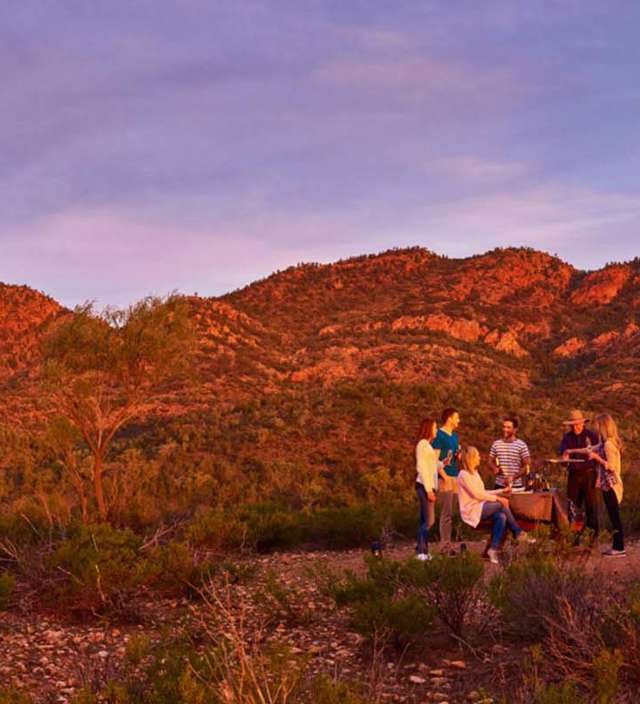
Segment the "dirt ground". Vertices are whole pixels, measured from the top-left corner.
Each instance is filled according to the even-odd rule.
[[[506,676],[504,669],[505,646],[493,641],[474,655],[435,635],[427,653],[383,653],[372,659],[360,636],[349,628],[348,613],[338,610],[320,590],[318,575],[349,569],[363,571],[365,550],[351,550],[340,552],[293,552],[250,558],[245,561],[257,572],[246,584],[236,587],[235,595],[256,617],[265,609],[256,596],[267,580],[275,577],[287,592],[291,607],[288,614],[276,616],[269,626],[268,639],[287,643],[293,652],[308,656],[311,670],[344,680],[360,681],[382,693],[382,701],[413,703],[482,701],[481,691],[484,684]],[[0,616],[0,685],[16,687],[31,694],[36,702],[69,702],[74,693],[83,686],[98,687],[118,674],[129,639],[143,633],[155,642],[168,632],[195,627],[210,618],[206,605],[185,599],[159,599],[142,594],[130,605],[135,622],[121,623],[98,622],[75,624],[34,608],[29,600],[19,601]],[[602,558],[596,550],[584,563],[589,567],[600,568],[625,580],[640,577],[640,541],[629,544],[627,558]],[[390,558],[405,559],[412,555],[413,545],[403,542],[384,552]],[[502,567],[486,563],[487,579]],[[467,543],[469,550],[482,552],[483,542]]]

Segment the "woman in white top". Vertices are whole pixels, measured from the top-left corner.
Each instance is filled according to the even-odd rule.
[[[595,460],[598,464],[599,474],[596,486],[601,488],[602,494],[613,529],[613,547],[603,553],[608,557],[622,557],[626,556],[623,531],[619,508],[623,494],[623,485],[621,475],[621,455],[623,447],[615,421],[609,414],[600,414],[594,418],[593,429],[600,437],[600,445],[589,452],[589,459]]]
[[[437,422],[432,418],[427,418],[421,423],[415,448],[416,466],[416,482],[415,486],[420,506],[420,525],[417,538],[416,557],[421,560],[432,559],[428,552],[428,533],[435,520],[435,505],[438,480],[438,470],[445,464],[438,460],[438,454],[431,444],[437,433]]]
[[[478,469],[480,462],[480,456],[478,451],[473,445],[463,449],[461,461],[462,469],[458,476],[458,497],[461,517],[464,522],[475,528],[484,519],[492,519],[492,533],[491,546],[488,552],[489,560],[496,565],[499,561],[498,556],[506,528],[511,530],[515,539],[524,540],[526,536],[516,521],[510,509],[508,499],[498,493],[508,493],[511,489],[486,490]]]

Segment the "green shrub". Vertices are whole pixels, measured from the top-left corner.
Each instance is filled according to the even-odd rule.
[[[434,609],[425,603],[421,597],[415,594],[399,597],[384,595],[357,602],[353,607],[352,622],[354,629],[368,640],[391,641],[399,649],[416,642],[429,636],[429,628],[433,621]]]
[[[311,704],[369,704],[359,693],[358,688],[343,682],[337,682],[325,675],[315,678],[311,685],[309,695],[307,701]]]
[[[49,527],[40,507],[34,506],[25,500],[17,502],[9,512],[4,506],[0,519],[0,535],[18,547],[29,546],[43,542],[49,537]]]
[[[15,586],[15,577],[10,573],[5,571],[5,572],[0,573],[0,611],[5,610],[7,607],[9,599]]]
[[[0,704],[32,704],[33,700],[30,696],[14,688],[2,688],[0,691]]]
[[[195,545],[221,551],[236,550],[242,547],[247,542],[247,527],[236,518],[231,512],[220,509],[201,509],[196,514],[186,530],[186,540]]]
[[[181,636],[169,641],[165,641],[152,647],[143,638],[134,653],[127,650],[124,669],[119,679],[108,683],[103,691],[99,692],[99,700],[113,702],[120,704],[205,704],[218,701],[211,696],[208,685],[213,684],[205,658],[198,655],[189,641]],[[93,693],[87,692],[85,696],[90,697]],[[86,702],[94,704],[90,698]]]
[[[145,565],[140,556],[141,539],[129,530],[117,530],[106,524],[88,526],[77,526],[70,533],[68,538],[60,543],[48,560],[49,567],[58,575],[64,575],[64,580],[53,587],[52,594],[58,605],[65,605],[72,610],[98,612],[109,608],[119,603],[145,579]]]
[[[174,540],[165,545],[153,549],[139,565],[140,575],[148,585],[168,595],[179,595],[194,596],[202,585],[211,577],[219,573],[222,568],[222,563],[215,563],[209,560],[203,561],[198,561],[192,548],[187,544]]]
[[[469,551],[453,557],[437,555],[430,561],[421,562],[411,559],[402,566],[399,577],[403,584],[422,596],[426,603],[433,607],[438,619],[454,637],[462,637],[464,630],[476,614],[482,594],[482,578],[484,574],[484,567],[480,557]]]
[[[622,655],[619,651],[612,652],[605,649],[593,660],[593,667],[595,679],[595,689],[597,704],[610,704],[615,701],[615,696],[618,690],[620,669],[624,663],[624,659]]]
[[[368,578],[360,578],[351,571],[346,571],[342,578],[333,580],[329,583],[327,591],[334,600],[338,607],[354,604],[373,599],[393,594],[395,588],[390,589]]]
[[[84,688],[74,694],[71,700],[71,704],[98,704],[98,699],[96,695],[89,690]]]
[[[359,577],[351,571],[345,572],[342,578],[331,580],[328,591],[335,601],[337,606],[350,606],[352,611],[352,624],[355,630],[367,639],[392,642],[399,648],[416,642],[427,635],[434,616],[434,610],[420,595],[403,593],[401,578],[403,563],[391,560],[370,557],[366,559],[368,569],[366,577]]]
[[[325,509],[317,512],[310,517],[310,537],[313,542],[331,549],[343,549],[365,545],[375,539],[380,537],[385,521],[372,506],[356,506]]]
[[[543,555],[536,555],[531,558],[515,561],[492,579],[489,585],[489,597],[492,604],[501,612],[505,627],[515,636],[531,641],[539,641],[549,633],[549,623],[560,619],[562,603],[566,602],[583,607],[594,585],[594,578],[582,569]]]
[[[399,575],[402,568],[402,563],[387,559],[368,556],[364,559],[367,565],[367,573],[365,577],[360,577],[350,570],[345,571],[341,579],[331,575],[325,591],[335,600],[337,606],[348,605],[385,596],[392,596],[397,590],[399,586]]]
[[[535,694],[535,704],[587,704],[587,699],[581,695],[575,684],[571,681],[560,684],[553,683],[540,687]]]
[[[287,549],[301,543],[305,537],[305,518],[302,514],[281,507],[276,504],[264,503],[245,507],[240,513],[239,518],[246,527],[249,544],[259,552],[268,552],[279,549]]]

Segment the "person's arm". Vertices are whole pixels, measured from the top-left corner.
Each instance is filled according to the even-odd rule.
[[[566,460],[569,459],[570,454],[567,445],[568,444],[567,439],[567,434],[565,433],[562,438],[558,454],[562,456],[562,459]]]
[[[610,481],[614,484],[621,481],[621,460],[619,448],[612,441],[608,440],[604,444],[604,448],[606,459],[606,468],[610,475]]]
[[[449,477],[444,469],[451,463],[451,458],[448,457],[442,458],[442,453],[445,448],[442,441],[437,434],[431,444],[436,452],[436,457],[438,460],[438,464],[437,468],[438,474],[445,482],[448,481]]]
[[[473,482],[469,482],[464,475],[460,474],[458,477],[458,481],[465,489],[471,497],[478,501],[493,501],[497,500],[496,493],[486,490],[483,485],[482,490]]]
[[[531,459],[529,450],[527,445],[523,442],[520,448],[520,468],[517,474],[513,478],[514,481],[519,478],[527,474],[530,466]]]
[[[497,458],[497,452],[496,443],[494,442],[491,447],[489,453],[490,465],[494,475],[500,474],[502,470],[496,460]]]
[[[605,441],[604,446],[604,450],[605,458],[602,457],[599,452],[591,450],[588,451],[588,459],[593,460],[602,465],[606,470],[611,470],[612,462],[613,449],[609,441]]]

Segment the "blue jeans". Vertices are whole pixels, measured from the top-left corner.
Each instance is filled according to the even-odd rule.
[[[427,494],[423,485],[417,482],[415,486],[420,508],[420,524],[417,537],[417,541],[416,552],[419,554],[428,552],[429,519],[428,500]]]
[[[499,501],[487,502],[483,505],[481,516],[481,520],[492,518],[492,535],[491,548],[496,549],[500,548],[507,526],[512,532],[515,539],[522,531],[515,519],[509,507],[505,508]]]

